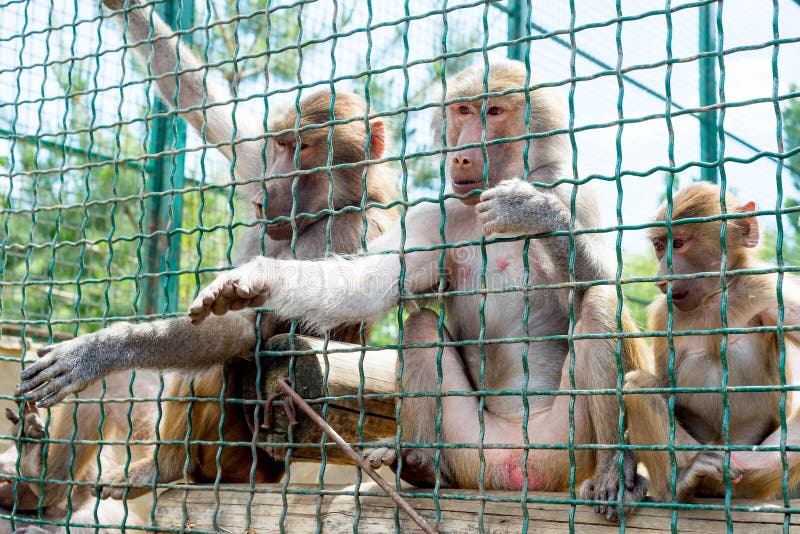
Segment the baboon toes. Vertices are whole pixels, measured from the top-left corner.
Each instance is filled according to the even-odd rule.
[[[435,483],[435,472],[432,452],[427,450],[414,448],[402,450],[402,465],[400,473],[402,480],[418,487],[432,487]],[[375,469],[386,466],[397,472],[398,465],[396,448],[388,447],[381,447],[365,450],[362,455],[370,466]],[[395,438],[387,438],[390,440]]]
[[[401,478],[405,481],[417,487],[432,487],[436,481],[436,473],[434,467],[434,461],[433,452],[429,450],[417,449],[411,449],[403,452],[403,464],[401,472]]]
[[[369,465],[374,469],[378,469],[384,465],[394,469],[396,462],[396,453],[395,449],[387,447],[380,447],[378,448],[365,450],[362,454]]]
[[[636,458],[629,452],[617,454],[623,454],[623,475],[620,479],[616,454],[613,460],[600,467],[593,477],[585,481],[581,487],[580,494],[582,499],[600,501],[595,504],[594,511],[609,521],[615,522],[619,520],[619,512],[618,505],[612,504],[608,501],[616,501],[619,497],[620,488],[622,491],[622,503],[626,514],[632,514],[636,509],[628,504],[639,502],[644,499],[649,487],[647,479],[636,472]]]

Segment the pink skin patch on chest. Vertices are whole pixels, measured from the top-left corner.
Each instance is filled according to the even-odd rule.
[[[465,279],[469,278],[471,274],[471,270],[472,270],[470,265],[465,265],[462,267],[461,274],[463,279]]]
[[[502,257],[499,257],[496,259],[497,265],[500,271],[503,271],[509,266],[509,262]]]

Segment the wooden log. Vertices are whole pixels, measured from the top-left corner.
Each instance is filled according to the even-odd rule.
[[[29,364],[39,358],[36,355],[36,349],[44,345],[40,343],[35,343],[29,338],[22,339],[21,337],[13,336],[0,335],[0,356],[5,362],[9,358],[14,358],[19,359],[24,352],[26,355],[26,362]],[[21,362],[17,361],[15,363],[19,366]],[[7,329],[4,325],[3,330]]]
[[[43,328],[32,327],[26,324],[24,330],[26,336],[34,337],[41,341],[51,339],[55,342],[69,340],[75,337],[73,334],[47,330]],[[22,325],[10,324],[0,325],[0,343],[3,337],[18,337],[23,331]]]
[[[257,485],[251,494],[246,485],[222,486],[217,490],[189,485],[188,490],[171,489],[159,496],[155,515],[157,528],[189,528],[197,532],[226,532],[256,534],[295,532],[353,533],[355,524],[361,534],[400,532],[404,534],[420,532],[419,528],[395,507],[389,498],[381,495],[375,483],[363,483],[357,496],[353,486],[325,486],[325,495],[319,495],[319,485],[289,485],[284,492],[281,484]],[[479,493],[469,490],[439,490],[438,503],[441,512],[440,533],[478,533],[482,527],[485,533],[524,532],[525,525],[519,492],[486,492],[482,514]],[[751,534],[783,532],[784,519],[788,519],[789,532],[800,532],[800,515],[783,513],[783,502],[734,500],[731,505],[753,507],[747,511],[730,511],[734,531]],[[569,532],[571,505],[552,502],[569,499],[569,495],[562,493],[528,492],[529,501],[525,506],[528,513],[527,532],[543,534]],[[723,499],[702,499],[694,502],[707,507],[711,504],[719,509],[681,509],[677,511],[677,531],[686,534],[724,533],[728,531]],[[633,534],[651,534],[671,531],[673,507],[655,507],[644,502],[633,514],[626,514],[626,532]],[[574,531],[583,534],[608,534],[620,532],[620,525],[606,522],[597,515],[589,505],[575,505]],[[435,520],[435,504],[430,490],[411,490],[403,493],[410,504],[432,524]],[[800,506],[800,500],[793,500],[790,507],[795,509]],[[505,498],[505,502],[488,501]]]
[[[278,390],[274,383],[281,377],[290,377],[294,388],[349,443],[376,441],[396,434],[395,401],[391,396],[374,398],[364,396],[374,394],[385,395],[394,393],[396,352],[389,350],[365,350],[360,346],[301,336],[280,335],[272,337],[266,344],[261,359],[261,384],[256,388],[254,362],[236,364],[250,366],[250,370],[237,370],[234,375],[241,378],[240,385],[243,399],[264,399]],[[322,430],[296,409],[297,425],[292,427],[286,413],[277,402],[268,415],[269,429],[259,431],[258,440],[269,454],[280,460],[284,460],[290,448],[293,460],[321,460]],[[339,449],[326,440],[326,459],[335,463],[352,463]],[[253,409],[245,410],[251,429],[255,426]],[[269,445],[270,443],[283,444],[292,443],[317,445],[293,447]],[[259,423],[264,422],[263,410]]]

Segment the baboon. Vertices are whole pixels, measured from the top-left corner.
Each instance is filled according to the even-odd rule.
[[[485,447],[483,466],[477,444],[523,444],[525,402],[521,394],[485,396],[481,413],[479,396],[446,395],[441,398],[441,438],[435,434],[437,405],[433,396],[441,379],[441,392],[571,389],[569,337],[574,334],[574,381],[578,389],[615,388],[620,372],[641,368],[646,347],[634,338],[622,339],[622,369],[618,369],[614,339],[577,337],[618,332],[616,292],[608,285],[580,285],[574,292],[575,324],[570,326],[570,291],[561,284],[570,282],[570,245],[575,246],[574,277],[578,281],[612,278],[600,239],[589,233],[534,239],[484,241],[488,237],[570,231],[572,187],[553,183],[570,175],[569,149],[563,135],[533,136],[529,143],[526,177],[523,136],[564,129],[561,109],[551,89],[527,90],[526,70],[521,62],[499,61],[466,69],[447,82],[446,106],[447,172],[454,194],[442,204],[420,204],[407,210],[405,234],[397,227],[371,243],[370,250],[389,252],[356,258],[307,262],[260,257],[222,276],[201,292],[189,312],[196,324],[245,305],[266,305],[279,317],[296,318],[322,331],[335,325],[355,323],[379,315],[402,299],[438,291],[444,298],[444,327],[429,309],[414,314],[405,322],[402,383],[404,392],[431,394],[403,399],[401,417],[404,443],[469,443],[473,448],[441,448],[438,476],[445,487],[477,488],[482,472],[485,488],[563,490],[569,486],[570,459],[566,449],[531,449],[524,463],[522,449]],[[577,396],[571,421],[568,395],[530,395],[528,428],[537,443],[567,444],[572,423],[575,443],[619,443],[617,398],[606,395]],[[617,499],[620,480],[614,451],[582,449],[575,451],[577,480],[585,480],[582,496],[602,500]],[[417,486],[435,484],[433,447],[403,448],[401,476]],[[575,200],[575,229],[599,227],[598,211],[592,194],[582,187]],[[640,500],[646,491],[646,481],[637,475],[634,455],[624,454],[624,501]],[[69,373],[75,361],[69,354],[42,364],[35,373]],[[388,447],[367,452],[372,465],[397,466],[396,448]],[[621,330],[635,333],[635,326],[623,309]],[[616,507],[598,506],[598,511],[614,520]],[[502,289],[545,284],[543,289],[506,291]],[[334,283],[338,279],[353,281],[347,287]],[[521,337],[537,341],[502,341]],[[469,245],[443,248],[442,243]],[[491,142],[512,137],[512,142]],[[73,373],[68,382],[80,379]]]
[[[674,335],[674,385],[669,380],[670,350],[667,337],[654,337],[655,376],[643,371],[627,374],[624,389],[679,387],[722,387],[723,365],[721,350],[725,347],[729,386],[782,386],[778,332],[785,338],[785,384],[800,385],[800,361],[797,351],[800,331],[779,329],[779,312],[783,311],[781,326],[796,326],[800,317],[800,299],[796,280],[784,276],[779,292],[777,273],[755,274],[725,274],[726,315],[728,328],[772,327],[767,331],[721,334]],[[727,392],[729,415],[727,435],[723,428],[724,409],[722,392],[675,393],[675,445],[725,445],[727,437],[732,445],[779,446],[781,437],[781,391]],[[664,225],[650,229],[650,235],[659,263],[658,276],[719,273],[722,263],[721,228],[721,193],[718,186],[698,182],[675,194],[671,217],[671,245]],[[721,274],[702,277],[658,280],[657,285],[663,293],[648,309],[649,330],[661,332],[668,330],[668,298],[672,304],[672,332],[722,329],[721,309],[723,290]],[[783,467],[780,451],[746,451],[731,452],[728,473],[734,497],[764,498],[781,492]],[[727,218],[725,235],[726,271],[767,268],[758,258],[759,226],[755,216],[740,216],[755,211],[754,202],[741,203],[731,192],[724,194]],[[695,495],[719,496],[725,494],[724,452],[679,450],[675,452],[678,470],[675,493],[681,502]],[[624,395],[631,443],[642,445],[665,445],[669,443],[669,413],[665,396],[652,394]],[[668,452],[642,451],[640,455],[651,476],[653,494],[670,497],[671,464]],[[800,444],[797,391],[786,391],[786,444]],[[797,452],[787,452],[790,488],[800,482],[800,457]],[[713,221],[681,224],[681,219],[713,217]],[[657,223],[667,219],[667,204],[658,209]],[[784,298],[781,307],[778,300],[779,293]],[[671,272],[666,260],[671,257]]]

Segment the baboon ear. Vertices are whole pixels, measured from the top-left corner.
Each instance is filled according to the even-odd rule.
[[[752,248],[758,245],[760,237],[759,226],[756,217],[750,217],[748,218],[740,219],[737,224],[738,224],[742,238],[742,242],[745,247]],[[752,212],[756,210],[755,202],[749,200],[741,209],[742,213]]]
[[[19,415],[9,408],[6,408],[5,413],[7,419],[13,424],[18,424],[20,421]]]
[[[370,122],[370,138],[369,142],[370,156],[369,154],[370,159],[379,159],[383,157],[385,146],[385,130],[383,121],[379,120],[374,120]]]

